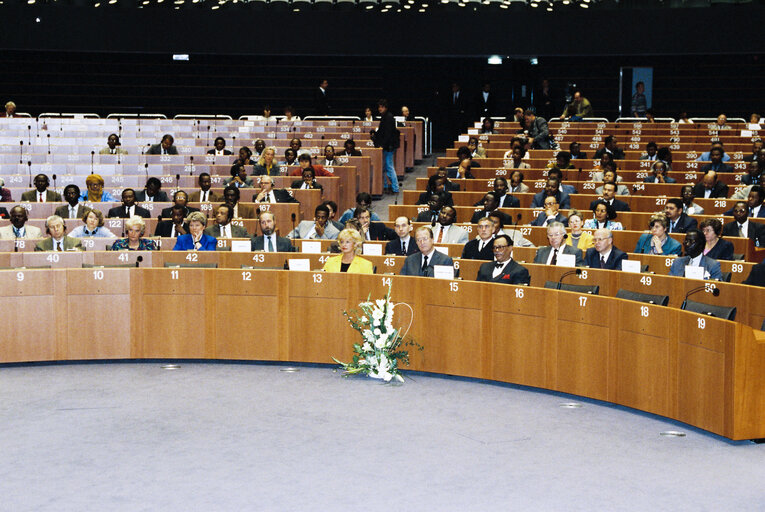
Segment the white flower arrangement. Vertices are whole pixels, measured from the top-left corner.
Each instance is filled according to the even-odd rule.
[[[352,327],[361,334],[362,342],[354,344],[354,353],[353,360],[349,363],[344,363],[333,358],[334,361],[340,364],[346,375],[365,374],[370,377],[389,382],[394,379],[400,382],[404,380],[400,372],[400,366],[409,364],[409,354],[405,347],[413,346],[422,351],[422,346],[411,340],[403,341],[411,325],[411,321],[404,334],[400,335],[400,330],[393,327],[393,316],[395,307],[402,305],[408,307],[413,314],[412,308],[408,304],[402,303],[394,304],[391,300],[391,288],[389,287],[384,299],[379,299],[372,302],[368,296],[367,301],[359,304],[360,311],[343,312]]]

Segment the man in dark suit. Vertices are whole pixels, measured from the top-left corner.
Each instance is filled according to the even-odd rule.
[[[428,209],[420,212],[419,212],[414,222],[424,222],[433,223],[437,222],[440,210],[443,206],[443,200],[442,196],[436,193],[434,193],[429,196],[428,203]]]
[[[604,153],[610,153],[614,160],[623,160],[625,157],[625,153],[620,147],[619,149],[616,137],[612,135],[610,135],[605,138],[604,147],[597,150],[594,156],[594,159],[600,159]]]
[[[434,265],[446,265],[453,266],[453,259],[436,250],[432,231],[430,227],[426,226],[422,226],[415,231],[415,239],[420,252],[407,256],[399,275],[434,277]]]
[[[161,183],[159,179],[155,177],[151,177],[146,181],[145,189],[138,192],[135,195],[137,202],[168,202],[170,201],[166,193],[161,190]]]
[[[733,209],[733,213],[734,221],[723,225],[722,235],[728,237],[746,237],[754,241],[756,247],[765,247],[765,224],[754,222],[749,220],[749,208],[747,203],[743,201],[737,201]]]
[[[763,201],[765,198],[765,193],[760,185],[753,185],[749,191],[747,200],[748,212],[748,216],[754,218],[761,218],[765,217],[765,208],[763,208]],[[733,208],[723,213],[726,216],[733,216]]]
[[[191,213],[199,210],[198,208],[192,207],[187,205],[188,201],[188,197],[185,191],[179,190],[173,194],[173,201],[174,205],[178,205],[184,207],[184,217],[186,217]],[[170,217],[173,206],[165,208],[161,211],[161,215],[164,219]]]
[[[548,196],[553,195],[556,197],[557,201],[561,208],[566,209],[570,208],[570,199],[569,195],[560,189],[560,182],[554,178],[548,178],[544,190],[534,195],[531,206],[533,208],[540,208],[544,206],[544,199]]]
[[[225,149],[226,143],[224,138],[219,136],[215,138],[214,144],[214,148],[209,150],[206,154],[213,155],[232,155],[232,151]]]
[[[765,260],[753,266],[749,275],[745,281],[743,281],[743,284],[765,287]]]
[[[497,177],[494,181],[493,185],[498,203],[498,208],[520,208],[520,203],[519,199],[509,193],[509,188],[507,179],[503,177]],[[476,204],[476,206],[480,205],[480,202]]]
[[[721,147],[717,146],[711,149],[709,155],[710,163],[702,166],[699,171],[705,174],[712,172],[718,173],[723,172],[735,172],[733,167],[723,162],[724,153]]]
[[[173,136],[169,134],[165,134],[162,138],[160,143],[152,145],[146,152],[145,154],[152,155],[177,155],[179,150],[173,145],[174,141]]]
[[[617,212],[629,212],[631,210],[628,204],[615,198],[616,196],[617,187],[615,183],[609,182],[605,182],[603,188],[602,199],[596,199],[590,203],[590,210],[593,210],[598,202],[605,202],[612,205]]]
[[[628,258],[626,253],[613,246],[613,239],[611,231],[607,229],[602,228],[596,230],[594,234],[594,247],[588,249],[584,258],[588,267],[601,269],[622,270],[622,261]]]
[[[581,145],[577,142],[572,142],[569,146],[569,152],[571,155],[571,159],[583,160],[587,159],[587,154],[581,151]]]
[[[512,284],[523,284],[528,285],[530,282],[530,276],[527,269],[512,259],[512,243],[509,236],[505,234],[501,234],[496,237],[492,248],[494,261],[485,263],[480,266],[476,279],[478,281]]]
[[[219,205],[215,213],[215,223],[204,229],[204,234],[212,236],[216,238],[250,238],[250,235],[244,227],[232,224],[233,214],[230,208],[225,204]]]
[[[122,191],[122,205],[108,210],[107,217],[112,218],[129,218],[135,215],[145,218],[150,218],[151,214],[149,211],[135,204],[136,200],[135,190],[127,188]]]
[[[483,205],[483,209],[475,212],[472,217],[470,222],[474,224],[478,222],[479,219],[488,217],[492,212],[496,212],[502,220],[503,224],[511,224],[512,222],[510,216],[503,212],[497,210],[499,204],[495,193],[489,191],[484,197],[481,202]]]
[[[705,279],[709,278],[717,280],[721,279],[722,275],[720,265],[718,261],[703,254],[703,250],[705,245],[705,237],[696,229],[690,229],[686,234],[683,244],[685,255],[674,259],[670,268],[669,275],[679,277],[684,277],[686,273],[686,268],[690,266],[704,268]]]
[[[362,207],[356,207],[353,218],[358,219],[362,228],[361,235],[366,240],[375,241],[394,240],[396,237],[396,233],[392,230],[388,228],[381,222],[371,222],[371,213],[369,209]]]
[[[496,110],[496,100],[495,96],[491,91],[491,84],[487,82],[483,84],[482,90],[479,94],[477,99],[478,113],[478,117],[491,117]]]
[[[61,194],[50,190],[48,190],[49,182],[47,175],[43,174],[39,174],[35,176],[34,181],[35,190],[32,190],[22,193],[21,197],[21,201],[36,202],[61,202],[62,200]]]
[[[176,238],[180,235],[189,233],[189,227],[187,223],[185,223],[185,207],[180,205],[174,205],[171,209],[170,220],[161,220],[156,226],[154,235],[156,236],[168,238]]]
[[[684,233],[691,229],[696,229],[698,224],[697,220],[683,213],[683,203],[681,199],[677,198],[669,198],[665,206],[665,213],[668,219],[669,224],[668,231],[670,233]]]
[[[314,99],[313,97],[315,115],[324,116],[329,114],[330,110],[330,106],[328,92],[328,82],[326,79],[322,79],[319,84],[318,88],[314,89]]]
[[[419,251],[418,247],[414,240],[410,235],[412,228],[410,220],[406,216],[402,216],[395,219],[394,228],[397,237],[386,244],[385,251],[386,255],[408,256]]]
[[[492,250],[494,239],[494,223],[491,218],[487,217],[479,218],[477,229],[478,233],[478,237],[470,241],[464,246],[461,259],[469,259],[492,260],[494,256]]]
[[[251,251],[278,252],[294,252],[295,248],[287,238],[277,236],[275,233],[275,217],[272,211],[262,212],[259,219],[259,223],[263,234],[260,236],[253,236],[251,240]]]
[[[199,175],[198,182],[200,188],[189,195],[189,202],[195,203],[198,202],[218,202],[223,200],[223,197],[211,190],[212,182],[211,177],[208,173],[204,172]]]
[[[467,114],[468,102],[465,94],[458,83],[454,82],[451,88],[451,93],[448,97],[448,110],[450,124],[449,129],[451,139],[456,139],[459,134],[463,132],[466,127],[467,121]]]
[[[74,184],[69,184],[64,189],[63,198],[68,204],[57,208],[54,213],[59,216],[65,219],[82,219],[86,209],[83,205],[79,204],[80,190],[78,186]]]
[[[556,196],[552,195],[545,198],[544,206],[545,210],[539,213],[538,217],[530,224],[533,226],[544,226],[554,222],[560,223],[567,227],[568,223],[568,218],[559,212],[559,205]]]
[[[267,174],[260,177],[260,185],[261,189],[253,201],[256,203],[299,203],[286,189],[275,189],[273,186],[273,178]]]
[[[362,156],[362,153],[356,148],[355,141],[351,138],[345,140],[344,145],[344,150],[337,155],[339,156]]]
[[[540,247],[535,254],[534,263],[554,266],[559,264],[559,256],[562,254],[575,256],[575,266],[580,267],[584,266],[584,262],[581,250],[565,244],[566,236],[565,227],[562,223],[554,222],[547,226],[547,237],[550,244],[549,246]]]
[[[760,138],[753,141],[752,151],[751,154],[744,156],[743,159],[744,162],[757,162],[759,152],[763,149],[763,142]]]
[[[693,188],[694,196],[697,198],[726,198],[728,195],[728,185],[718,181],[717,172],[711,171],[705,174],[701,182],[697,183]]]
[[[535,112],[532,110],[527,110],[523,113],[525,132],[528,137],[528,143],[531,149],[550,149],[550,141],[548,125],[547,121],[541,117],[537,117]]]
[[[82,250],[82,242],[77,238],[70,237],[65,235],[66,231],[66,225],[64,219],[56,215],[47,218],[45,223],[46,229],[46,233],[51,236],[42,240],[35,246],[35,251],[63,251]]]

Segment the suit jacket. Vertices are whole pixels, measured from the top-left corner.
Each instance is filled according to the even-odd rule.
[[[676,222],[675,229],[670,231],[668,228],[668,232],[677,233],[685,233],[690,229],[697,228],[698,224],[697,220],[691,217],[684,213],[682,213]],[[668,219],[669,225],[670,230],[672,221]],[[736,230],[736,235],[737,237],[738,230]]]
[[[622,149],[617,147],[612,153],[614,160],[621,160],[625,159],[625,154]],[[600,159],[606,151],[605,147],[598,149],[594,155],[594,159]]]
[[[246,176],[244,184],[238,185],[238,188],[254,188],[254,183],[253,178]],[[233,183],[234,177],[233,176],[224,179],[223,183],[224,187],[226,187],[232,184],[236,185],[236,183]]]
[[[437,194],[441,197],[443,206],[454,206],[453,195],[448,191],[444,191]],[[432,192],[427,190],[420,194],[416,203],[414,204],[421,205],[427,205],[429,198],[436,192]]]
[[[223,149],[223,154],[226,155],[232,155],[232,153],[231,151],[227,149]],[[211,155],[215,155],[216,151],[215,149],[211,149],[207,151],[207,154]]]
[[[484,209],[474,212],[470,222],[473,224],[477,224],[480,219],[488,216],[486,211]],[[498,210],[496,210],[493,212],[501,218],[503,225],[511,225],[512,221],[511,217],[505,213]]]
[[[128,216],[124,206],[120,206],[109,209],[107,216],[109,218],[127,218]],[[151,218],[151,212],[135,204],[134,209],[134,214],[139,216],[143,218]]]
[[[406,255],[401,250],[401,239],[396,236],[396,238],[388,242],[386,245],[384,254],[391,254],[401,256],[406,256],[420,252],[414,238],[410,233],[410,237],[407,243],[406,250]]]
[[[433,265],[448,265],[453,266],[453,262],[452,258],[438,251],[434,251],[424,272],[422,270],[422,254],[418,252],[407,257],[401,270],[399,275],[433,277],[434,273]]]
[[[759,209],[758,214],[754,216],[750,214],[749,217],[761,218],[765,218],[765,206]],[[731,208],[723,213],[723,215],[728,216],[732,216],[733,214],[733,208]]]
[[[429,209],[419,213],[415,219],[415,222],[425,222],[430,223],[434,221],[438,222],[437,221],[438,217],[438,211],[433,211]]]
[[[499,207],[503,208],[512,207],[516,208],[520,207],[520,203],[519,199],[509,193],[504,195],[497,198],[499,202]]]
[[[485,100],[484,98],[483,91],[480,91],[477,96],[477,101],[479,117],[490,116],[495,112],[496,108],[496,102],[495,93],[489,92]]]
[[[171,201],[168,197],[167,193],[160,190],[154,198],[154,202],[169,202]],[[147,201],[146,197],[146,193],[145,189],[140,191],[136,191],[135,195],[136,197],[136,202],[145,202]]]
[[[464,247],[461,257],[463,259],[469,259],[486,260],[488,261],[493,260],[493,246],[494,238],[490,239],[480,251],[479,250],[480,238],[471,239]]]
[[[496,278],[493,277],[493,272],[496,264],[492,261],[482,264],[479,269],[476,279],[478,281],[512,284],[530,284],[530,276],[528,270],[514,260],[511,259]]]
[[[13,201],[11,192],[8,188],[2,187],[0,187],[0,202],[11,202]]]
[[[277,252],[295,252],[295,247],[293,246],[288,238],[276,236],[276,248]],[[265,244],[264,243],[265,238],[261,235],[262,236],[253,236],[251,239],[251,251],[264,251]]]
[[[232,224],[230,225],[231,231],[231,238],[250,238],[250,235],[244,227]],[[219,225],[215,224],[205,228],[203,233],[210,236],[217,238],[221,238],[221,233]]]
[[[722,275],[719,262],[706,256],[702,256],[701,261],[701,265],[709,274],[711,279],[721,279]],[[682,256],[674,259],[671,266],[669,273],[670,276],[674,276],[685,277],[685,269],[690,260],[690,256]]]
[[[448,229],[445,236],[440,243],[449,244],[449,243],[464,244],[468,242],[469,238],[467,231],[460,227],[454,224],[452,224]],[[441,225],[438,222],[433,230],[434,240],[438,240],[441,229]]]
[[[559,202],[559,207],[562,209],[570,209],[570,198],[568,194],[560,190],[555,194]],[[531,206],[533,208],[544,208],[545,191],[542,191],[534,195]]]
[[[621,263],[624,259],[628,259],[626,253],[612,246],[612,249],[608,259],[605,263],[604,269],[617,270],[621,270]],[[585,256],[585,261],[588,267],[600,269],[600,255],[593,246],[592,248],[588,249]]]
[[[208,195],[208,202],[223,202],[223,197],[215,192],[211,189]],[[199,189],[194,192],[190,194],[188,202],[200,202],[201,194],[201,189]]]
[[[719,181],[718,181],[713,188],[711,193],[710,198],[726,198],[728,195],[728,185]],[[703,182],[698,182],[693,188],[694,197],[703,199],[705,197],[704,194],[705,188]]]
[[[171,236],[173,223],[172,220],[164,220],[157,223],[154,235],[156,236],[168,238]],[[188,224],[184,222],[183,225],[184,229],[188,234]],[[179,236],[176,230],[176,237]]]
[[[536,117],[533,123],[527,128],[529,137],[533,137],[534,141],[532,145],[532,149],[550,149],[549,134],[548,123],[543,117]]]
[[[297,199],[294,198],[287,190],[283,189],[272,189],[273,194],[275,199],[277,203],[298,203]]]
[[[374,274],[374,266],[372,262],[358,255],[355,256],[346,273]],[[342,260],[342,254],[328,258],[323,267],[323,270],[327,272],[336,273],[340,272]]]
[[[303,180],[301,179],[302,180],[297,180],[293,181],[290,187],[292,189],[300,189],[303,185]],[[313,189],[319,189],[323,196],[323,186],[314,180],[311,185],[312,190]]]
[[[765,247],[765,224],[748,221],[748,238],[752,240],[760,247]],[[732,237],[739,237],[738,229],[738,225],[736,221],[724,224],[722,232],[723,236]]]
[[[41,229],[32,225],[26,224],[25,227],[25,235],[20,238],[27,239],[36,239],[43,238],[43,234]],[[13,225],[7,225],[0,228],[0,239],[16,239],[13,229]]]
[[[162,218],[171,218],[172,214],[172,207],[173,206],[162,209],[160,214]],[[186,211],[184,215],[184,218],[188,216],[191,213],[200,210],[197,208],[186,205]]]
[[[533,226],[544,226],[546,221],[547,217],[546,213],[543,210],[531,224]],[[568,218],[561,213],[559,211],[554,220],[560,222],[564,224],[564,226],[568,226]]]
[[[99,151],[99,154],[102,155],[114,154],[117,155],[127,155],[128,151],[119,147],[120,146],[115,147],[115,153],[112,153],[110,148],[107,146]]]
[[[330,108],[328,93],[329,94],[328,90],[322,91],[320,87],[316,87],[314,90],[314,110],[316,115],[328,115]]]
[[[628,204],[615,198],[612,200],[612,205],[617,212],[627,212],[631,211],[631,210]],[[595,206],[599,201],[598,198],[590,203],[590,210],[593,210]]]
[[[64,246],[64,250],[82,250],[82,245],[79,239],[67,236],[64,236],[63,240]],[[53,251],[53,241],[52,237],[48,237],[38,242],[35,248],[35,251]]]
[[[398,237],[393,230],[386,227],[383,223],[375,222],[371,222],[368,229],[370,240],[382,241],[387,240],[392,240]]]
[[[746,185],[750,185],[761,184],[763,179],[761,175],[753,178],[750,174],[746,174],[742,176],[741,182]]]
[[[704,255],[708,257],[716,260],[732,260],[734,252],[734,246],[729,240],[719,239],[715,245],[710,251]]]
[[[716,169],[714,167],[711,163],[701,166],[699,170],[700,173],[705,174],[709,171],[715,171],[719,173],[722,172],[727,173],[731,173],[736,171],[731,165],[721,162]]]
[[[582,254],[582,250],[568,245],[564,244],[560,253],[575,256],[575,267],[583,267],[585,264]],[[539,264],[546,264],[552,250],[552,246],[544,246],[539,248],[538,248],[533,262]]]
[[[161,143],[157,144],[151,145],[149,149],[144,153],[150,155],[161,155],[162,153]],[[177,148],[172,144],[167,150],[167,154],[174,155],[178,154]]]
[[[38,201],[38,191],[35,189],[22,193],[21,197],[21,201],[36,202]],[[46,202],[62,202],[62,195],[47,188],[46,193]]]
[[[69,204],[57,207],[54,213],[64,219],[69,219]],[[77,204],[77,218],[81,219],[85,212],[86,208],[81,204]]]
[[[293,239],[298,238],[307,238],[309,234],[315,225],[315,220],[302,220],[288,236]],[[336,239],[339,232],[331,223],[327,223],[324,230],[324,234],[320,237],[315,237],[315,239]]]
[[[762,262],[753,266],[749,275],[743,283],[745,284],[757,286],[765,286],[765,262]]]
[[[191,234],[185,234],[177,237],[175,246],[174,246],[173,250],[178,251],[183,251],[194,250],[193,238]],[[213,251],[217,250],[217,241],[215,237],[209,235],[203,234],[200,240],[201,246],[200,251]]]

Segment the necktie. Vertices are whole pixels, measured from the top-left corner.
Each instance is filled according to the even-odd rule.
[[[21,236],[21,230],[14,227],[13,230],[16,238],[20,238]]]
[[[401,249],[402,255],[406,255],[407,253],[406,248],[406,244],[403,240],[401,243]]]
[[[739,237],[745,237],[744,231],[743,228],[743,224],[739,224]]]
[[[69,218],[71,219],[76,218],[76,208],[72,206],[69,206]]]
[[[479,244],[479,253],[483,250],[484,246],[484,242],[482,241],[480,241]]]
[[[268,252],[274,252],[273,242],[272,241],[272,237],[270,236],[266,238],[268,239]]]
[[[498,269],[504,266],[504,263],[496,261],[494,265],[495,268]]]
[[[208,191],[203,191],[202,194],[201,200],[202,202],[206,202],[207,201]]]
[[[441,227],[441,228],[439,231],[438,239],[437,239],[436,243],[441,243],[443,239],[444,232],[446,228],[445,227]]]
[[[426,254],[423,259],[423,263],[421,268],[421,272],[423,273],[425,272],[428,265],[428,257]]]
[[[675,227],[676,223],[674,220],[670,225],[670,233],[673,233],[675,231]]]
[[[558,248],[554,249],[553,256],[551,260],[551,265],[557,265],[557,252]]]
[[[38,202],[44,202],[43,193],[41,192],[38,193],[39,197]]]
[[[600,259],[600,266],[601,268],[605,268],[605,260],[603,256],[601,254]]]
[[[56,251],[62,251],[61,242],[56,242]]]

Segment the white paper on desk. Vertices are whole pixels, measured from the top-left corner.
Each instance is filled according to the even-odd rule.
[[[245,126],[241,126],[237,128],[240,133],[246,133],[250,131],[249,127]]]
[[[438,279],[445,279],[454,280],[454,267],[449,265],[433,265],[434,273],[434,277]]]
[[[749,123],[748,125],[748,129],[750,130],[757,131],[761,129],[761,125],[757,123]]]
[[[299,259],[295,258],[288,260],[288,266],[289,270],[304,271],[310,271],[310,259]]]
[[[250,252],[251,248],[251,242],[248,240],[231,240],[231,252]]]
[[[479,130],[477,129],[468,129],[468,135],[477,135],[479,134]]]
[[[395,121],[398,123],[404,123],[406,122],[406,118],[403,116],[394,116]]]
[[[459,135],[458,138],[458,142],[468,142],[469,140],[469,136],[467,135]]]
[[[566,267],[575,267],[576,259],[575,255],[567,254],[559,254],[557,260],[557,266]]]
[[[301,247],[301,252],[306,253],[312,254],[316,254],[321,253],[321,242],[317,241],[303,241]]]
[[[250,121],[246,120],[244,122],[244,126],[247,127],[253,127],[255,126],[255,122],[254,121]]]
[[[632,273],[641,273],[641,260],[630,260],[626,259],[622,261],[621,267],[622,271]]]
[[[752,137],[753,135],[751,128],[750,130],[741,130],[741,137]]]
[[[382,244],[372,243],[364,243],[362,247],[362,255],[382,256],[383,248]]]
[[[704,278],[705,268],[698,266],[685,266],[685,277],[695,279],[699,279],[703,280]]]
[[[441,246],[437,246],[436,245],[435,250],[447,256],[449,256],[448,248],[446,247]]]

